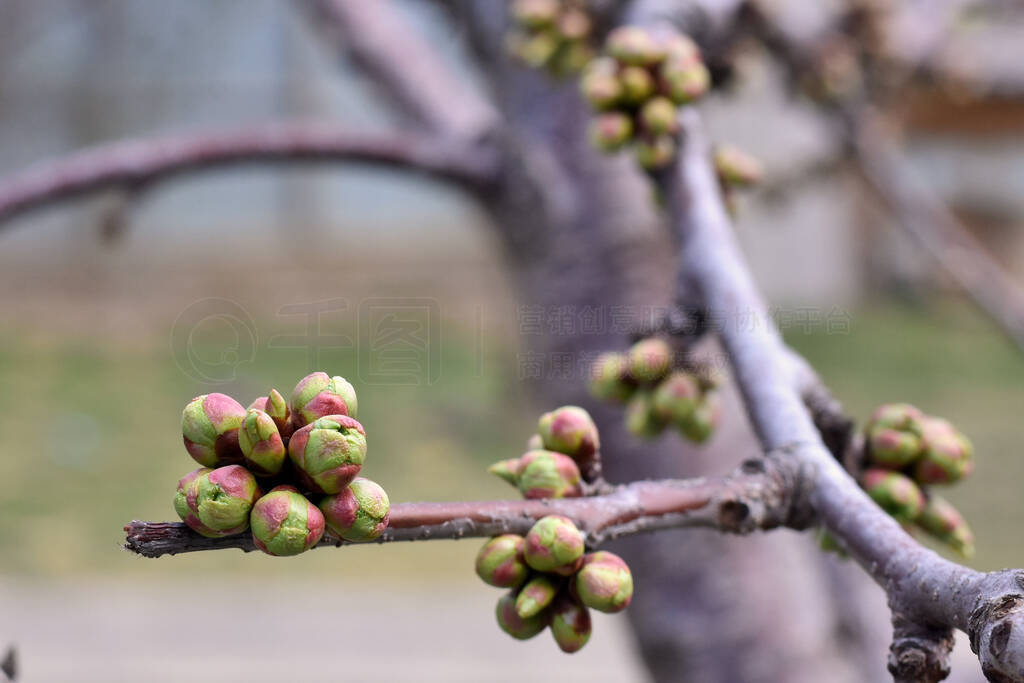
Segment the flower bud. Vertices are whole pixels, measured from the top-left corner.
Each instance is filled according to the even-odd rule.
[[[289,437],[295,426],[291,423],[291,413],[288,403],[276,389],[271,389],[268,396],[262,396],[253,401],[248,408],[248,410],[260,410],[268,414],[274,421],[282,437]]]
[[[703,62],[689,60],[669,59],[662,65],[660,73],[665,92],[672,101],[679,105],[688,104],[702,97],[710,87],[710,74]]]
[[[625,354],[614,352],[601,353],[591,367],[589,387],[591,395],[601,400],[627,401],[635,389],[629,379],[629,363]]]
[[[675,371],[670,374],[658,384],[654,391],[652,402],[653,411],[660,420],[667,422],[673,422],[680,425],[691,417],[701,398],[701,392],[696,378],[687,372]]]
[[[381,536],[388,526],[390,506],[388,495],[383,488],[367,478],[357,477],[340,493],[325,497],[318,506],[323,514],[327,528],[336,536],[351,542],[364,542],[373,540]]]
[[[576,463],[569,457],[560,453],[543,450],[528,451],[521,457],[517,478],[517,483],[521,493],[528,499],[575,497],[581,495],[580,484],[580,472]]]
[[[653,337],[636,342],[629,350],[630,375],[638,382],[644,383],[657,381],[667,374],[672,364],[673,354],[670,346],[664,339]]]
[[[256,474],[262,476],[272,476],[279,473],[284,463],[287,451],[274,419],[262,410],[249,409],[239,431],[239,444],[247,467]]]
[[[278,486],[257,500],[252,510],[250,519],[253,539],[256,546],[265,553],[277,556],[288,556],[300,554],[316,545],[322,537],[325,524],[322,512],[294,488],[289,486]]]
[[[627,430],[636,437],[643,438],[653,438],[661,434],[667,424],[658,417],[654,410],[653,403],[653,392],[648,389],[638,389],[627,403],[625,413],[625,422]]]
[[[551,607],[551,620],[550,627],[554,638],[559,648],[565,653],[574,653],[581,649],[589,640],[592,630],[592,625],[589,610],[580,602],[572,598],[564,589],[556,598]]]
[[[872,462],[884,467],[899,469],[917,460],[924,450],[920,437],[916,433],[885,427],[877,427],[868,432],[868,455]]]
[[[924,449],[920,459],[916,463],[914,469],[914,479],[923,484],[940,484],[953,483],[970,474],[973,470],[973,446],[967,438],[947,421],[940,418],[927,417],[921,423],[921,439]]]
[[[367,448],[365,433],[361,424],[352,418],[342,415],[328,415],[298,430],[291,437],[288,448],[290,458],[303,481],[310,489],[318,493],[332,494],[341,492],[358,474],[364,461]]]
[[[558,37],[551,32],[545,30],[527,37],[518,47],[517,56],[523,63],[532,68],[541,68],[548,64],[557,53],[560,43]]]
[[[564,406],[540,416],[538,427],[538,433],[541,437],[544,449],[568,455],[579,463],[591,460],[600,447],[598,430],[591,417],[585,409],[575,406]]]
[[[497,476],[516,487],[517,485],[518,472],[520,464],[520,458],[502,460],[497,462],[488,467],[488,472]]]
[[[631,138],[633,131],[633,122],[629,116],[620,112],[609,112],[598,115],[590,124],[589,135],[592,143],[597,149],[607,152],[618,150]]]
[[[660,135],[677,132],[678,128],[676,105],[666,97],[658,96],[647,101],[640,110],[639,116],[646,130],[654,135]]]
[[[965,519],[954,506],[944,499],[931,494],[916,522],[922,529],[953,549],[963,557],[970,558],[974,555],[974,536]]]
[[[526,27],[536,29],[552,25],[559,13],[559,0],[514,0],[510,9],[513,19],[518,23]]]
[[[585,41],[578,40],[564,43],[556,55],[551,68],[554,75],[563,77],[579,73],[589,62],[593,56],[593,50]]]
[[[871,498],[890,515],[901,521],[911,521],[918,517],[924,506],[924,496],[920,489],[911,479],[900,473],[888,470],[876,468],[869,468],[862,474],[861,485]]]
[[[559,582],[550,576],[543,574],[538,574],[529,580],[518,593],[516,600],[516,611],[519,616],[524,619],[532,617],[540,613],[551,604],[559,590]]]
[[[871,416],[866,427],[869,432],[879,427],[896,429],[903,431],[912,431],[920,434],[921,422],[925,417],[924,413],[912,405],[904,403],[892,403],[879,406]]]
[[[526,443],[526,450],[540,450],[544,448],[543,444],[543,440],[539,434],[532,434]]]
[[[666,56],[666,60],[682,62],[699,62],[701,58],[700,48],[692,39],[685,35],[677,33],[670,33],[661,39],[661,43]]]
[[[642,103],[655,94],[656,85],[655,80],[648,69],[638,66],[627,66],[622,69],[618,77],[622,90],[622,100],[628,104],[637,105]]]
[[[238,430],[247,411],[236,401],[228,396],[220,393],[198,396],[188,403],[182,414],[182,431],[185,448],[197,463],[207,467],[215,467],[242,462],[242,455],[238,442]]]
[[[654,171],[667,167],[675,159],[676,147],[676,141],[671,135],[660,135],[651,139],[639,139],[634,148],[634,155],[638,164],[645,170]]]
[[[728,185],[736,187],[748,187],[757,183],[762,175],[762,168],[757,159],[738,148],[731,145],[723,145],[716,147],[714,153],[714,162],[717,173],[722,182]]]
[[[493,586],[505,588],[515,588],[521,585],[526,579],[529,573],[529,567],[525,564],[524,553],[524,540],[522,536],[511,534],[504,534],[490,539],[485,543],[477,554],[475,566],[477,575],[486,583]]]
[[[331,415],[344,415],[355,419],[357,412],[357,399],[355,390],[349,382],[340,376],[331,377],[324,372],[314,372],[300,380],[293,391],[291,399],[291,408],[292,418],[297,427],[304,426],[319,418]]]
[[[572,521],[566,517],[555,515],[548,515],[537,521],[530,530],[525,538],[524,558],[527,564],[535,570],[543,572],[551,572],[563,567],[574,565],[584,552],[584,541],[583,536]]]
[[[250,511],[260,494],[255,478],[243,466],[231,465],[215,469],[201,468],[190,473],[180,480],[174,506],[179,515],[188,526],[204,536],[213,537],[227,536],[243,532],[248,528]]]
[[[655,64],[665,57],[664,48],[645,29],[634,26],[623,26],[614,29],[608,34],[605,45],[606,52],[626,65],[650,66]]]
[[[565,41],[581,41],[591,34],[592,27],[592,23],[587,13],[581,10],[570,8],[563,12],[557,19],[557,28],[558,32]]]
[[[582,566],[575,575],[574,584],[575,592],[584,605],[599,611],[609,613],[619,612],[627,607],[632,597],[633,589],[633,582],[630,570],[624,561],[615,554],[605,551],[599,551],[584,556]]]
[[[533,637],[545,629],[550,620],[550,612],[546,610],[525,620],[519,616],[516,610],[516,596],[512,594],[507,594],[500,599],[496,606],[496,618],[501,629],[514,638],[521,640],[526,640]]]
[[[695,409],[688,418],[679,423],[680,430],[685,437],[695,443],[704,443],[710,438],[721,419],[721,397],[717,391],[708,391],[702,396]]]

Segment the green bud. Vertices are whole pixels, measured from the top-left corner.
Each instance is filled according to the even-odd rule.
[[[519,458],[502,460],[495,463],[488,467],[488,472],[497,476],[514,486],[518,486],[517,482],[519,466]]]
[[[349,382],[340,376],[331,377],[324,372],[314,372],[300,380],[293,391],[291,399],[291,408],[292,418],[297,427],[304,426],[319,418],[331,415],[344,415],[355,419],[357,412],[357,399],[355,390]]]
[[[608,112],[599,115],[591,121],[589,132],[590,139],[594,147],[602,151],[609,152],[618,150],[630,140],[633,132],[633,120],[627,115],[620,112]]]
[[[888,470],[876,468],[869,468],[862,474],[861,485],[872,499],[889,514],[900,521],[908,522],[917,518],[924,507],[924,496],[920,489],[911,479],[900,473]]]
[[[545,449],[562,453],[571,457],[579,463],[591,461],[600,447],[598,430],[591,417],[585,409],[577,406],[564,406],[544,414],[539,418],[538,431]]]
[[[496,608],[496,618],[501,629],[514,638],[521,640],[526,640],[533,637],[545,629],[550,621],[550,612],[546,610],[532,617],[525,619],[519,616],[516,610],[516,596],[510,593],[502,597],[498,602]]]
[[[543,440],[539,434],[534,434],[529,437],[526,443],[526,450],[540,450],[544,448],[543,444]]]
[[[710,87],[710,74],[703,62],[677,59],[669,59],[661,67],[661,77],[666,93],[671,100],[679,105],[689,104],[703,96]]]
[[[676,105],[666,97],[657,96],[647,101],[640,110],[639,116],[646,130],[653,135],[660,135],[678,132],[677,111]]]
[[[619,81],[622,87],[622,100],[628,104],[637,105],[645,101],[655,93],[656,87],[655,80],[648,69],[638,66],[627,66],[622,69],[619,75]]]
[[[592,28],[592,23],[587,13],[581,10],[570,8],[563,12],[557,19],[557,28],[558,32],[565,41],[582,41],[590,35]]]
[[[259,397],[251,403],[247,410],[260,410],[268,414],[274,421],[282,437],[290,436],[294,428],[291,419],[291,412],[288,403],[276,389],[271,389],[268,396]]]
[[[215,467],[242,462],[242,454],[238,442],[238,430],[246,413],[245,409],[236,401],[227,395],[216,393],[198,396],[188,403],[182,414],[182,431],[185,448],[198,463],[206,467]]]
[[[877,428],[889,428],[904,431],[912,431],[916,433],[920,433],[922,421],[925,417],[924,413],[912,405],[904,403],[893,403],[880,405],[871,416],[866,427],[869,432]]]
[[[592,630],[592,625],[589,610],[580,602],[570,597],[566,591],[561,591],[551,607],[551,620],[550,627],[554,638],[558,646],[563,652],[572,653],[579,651],[589,640]]]
[[[953,550],[965,558],[971,558],[974,554],[974,536],[965,519],[954,506],[944,499],[931,494],[916,522],[922,529],[943,543],[950,546]]]
[[[676,151],[676,141],[671,135],[661,135],[651,139],[639,139],[634,148],[634,154],[637,162],[644,170],[653,171],[665,168],[674,160]]]
[[[559,48],[560,44],[557,36],[546,31],[542,31],[527,38],[520,46],[517,56],[528,66],[534,68],[540,68],[546,65],[555,55]]]
[[[891,428],[878,426],[868,433],[868,454],[871,461],[884,467],[899,469],[917,460],[923,452],[923,447],[921,439],[918,435],[910,431],[902,431]]]
[[[317,493],[332,494],[341,492],[359,473],[364,462],[367,448],[365,432],[361,424],[352,418],[342,415],[329,415],[299,429],[291,437],[288,448],[290,458],[304,484],[311,490]]]
[[[563,44],[557,53],[551,67],[552,71],[556,76],[563,77],[579,73],[589,62],[594,54],[592,49],[585,41],[571,41]]]
[[[655,414],[659,419],[665,422],[673,422],[679,425],[688,420],[694,412],[701,398],[701,391],[696,377],[686,372],[676,371],[670,374],[658,384],[654,391],[652,402],[652,407]]]
[[[654,410],[653,401],[653,392],[648,389],[638,389],[627,404],[625,412],[625,422],[627,430],[632,434],[640,438],[653,438],[659,435],[667,424],[658,417]]]
[[[584,74],[580,82],[581,91],[584,97],[591,106],[598,110],[607,110],[616,106],[622,99],[625,93],[623,83],[614,72],[610,73],[599,70],[588,69]]]
[[[584,537],[572,521],[566,517],[555,515],[548,515],[537,521],[530,530],[525,538],[524,558],[528,565],[537,571],[549,572],[566,567],[573,567],[584,552]]]
[[[673,358],[672,350],[667,341],[660,338],[652,337],[637,342],[629,350],[630,374],[632,378],[641,383],[655,382],[665,376],[670,370]]]
[[[721,419],[721,397],[717,391],[709,391],[704,394],[691,415],[686,419],[679,423],[680,432],[687,438],[695,443],[704,443],[710,438]]]
[[[758,183],[762,175],[762,168],[757,159],[732,145],[720,145],[715,148],[714,155],[714,162],[717,173],[722,182],[728,185],[736,187],[748,187]]]
[[[278,486],[256,501],[250,516],[253,540],[256,546],[265,553],[276,556],[288,556],[300,554],[316,545],[322,537],[325,524],[322,512],[294,488],[289,486]]]
[[[272,476],[279,473],[284,463],[287,451],[275,420],[262,410],[249,409],[239,431],[239,444],[247,467],[256,474],[262,476]]]
[[[520,618],[526,619],[538,615],[551,604],[559,590],[559,582],[550,576],[543,574],[539,574],[530,579],[519,592],[516,599],[516,611]]]
[[[555,21],[560,9],[558,0],[514,0],[511,5],[511,15],[516,22],[528,28],[535,29],[551,26]]]
[[[527,499],[577,497],[581,495],[580,483],[580,472],[576,463],[569,457],[560,453],[543,450],[528,451],[521,457],[516,481],[521,492]]]
[[[661,43],[666,56],[666,61],[670,60],[680,62],[699,62],[701,58],[700,48],[692,39],[685,35],[676,33],[671,33],[661,39]]]
[[[924,449],[921,457],[914,466],[914,479],[923,484],[945,484],[955,482],[970,474],[973,470],[973,446],[967,438],[947,421],[940,418],[927,417],[921,423],[921,439]]]
[[[584,556],[581,568],[575,575],[574,584],[575,592],[584,605],[601,612],[612,613],[621,611],[627,607],[632,597],[633,589],[633,580],[627,564],[618,555],[605,551],[599,551]]]
[[[337,494],[325,498],[319,503],[319,508],[323,514],[326,526],[334,535],[347,541],[358,542],[371,541],[381,536],[388,526],[390,506],[388,495],[383,488],[376,483],[366,478],[356,477],[344,490]]]
[[[476,559],[475,567],[477,575],[486,583],[493,586],[505,588],[517,588],[525,581],[529,573],[529,569],[525,563],[524,554],[525,541],[520,535],[506,534],[492,538],[484,544],[478,553]]]
[[[591,367],[589,387],[591,395],[602,400],[610,400],[623,402],[629,399],[635,389],[629,378],[629,363],[625,354],[614,352],[601,353]]]
[[[219,537],[242,533],[248,528],[250,512],[260,493],[254,477],[243,466],[231,465],[216,469],[202,468],[188,474],[179,481],[174,506],[180,517],[190,528],[207,537]]]
[[[624,64],[642,66],[651,66],[662,60],[665,56],[664,47],[657,42],[649,32],[642,28],[634,26],[624,26],[613,29],[608,35],[605,44],[605,51]]]

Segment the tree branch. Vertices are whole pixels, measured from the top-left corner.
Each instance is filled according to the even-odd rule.
[[[696,112],[688,109],[681,115],[685,137],[678,164],[661,180],[671,215],[681,237],[680,263],[688,282],[695,282],[709,307],[721,319],[732,321],[755,319],[759,324],[724,324],[718,329],[751,420],[766,450],[785,453],[814,471],[810,501],[821,523],[886,592],[893,611],[909,622],[931,628],[952,627],[967,631],[986,677],[994,681],[1024,681],[1024,572],[1015,569],[983,574],[948,561],[919,545],[890,517],[875,505],[828,452],[791,382],[786,349],[743,260],[730,226],[710,159],[710,149]]]
[[[316,28],[326,37],[332,46],[346,54],[407,112],[427,127],[445,136],[470,141],[483,140],[495,132],[500,122],[500,115],[466,77],[456,74],[443,58],[398,11],[390,0],[305,0],[312,13]]]
[[[440,540],[491,536],[504,533],[525,534],[537,519],[554,513],[572,519],[586,536],[588,545],[594,546],[622,536],[666,528],[709,527],[740,534],[792,523],[804,502],[801,496],[800,473],[795,463],[779,460],[750,460],[728,477],[681,480],[641,481],[610,488],[605,494],[580,498],[426,503],[401,503],[392,505],[388,529],[376,542]],[[238,548],[246,552],[256,549],[249,534],[214,539],[202,537],[181,523],[132,521],[126,528],[125,548],[148,557],[207,550]],[[317,547],[349,545],[346,541],[327,536]]]
[[[161,139],[125,141],[81,151],[63,159],[44,162],[0,181],[0,222],[37,207],[102,189],[116,187],[132,191],[187,173],[248,163],[359,162],[414,170],[463,184],[475,189],[484,189],[496,179],[499,170],[497,154],[487,147],[462,145],[408,133],[359,133],[334,126],[286,123],[230,132],[226,131]]]

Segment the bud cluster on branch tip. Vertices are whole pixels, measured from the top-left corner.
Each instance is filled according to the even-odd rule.
[[[876,410],[866,426],[867,459],[872,465],[902,471],[922,485],[954,483],[973,471],[973,447],[967,438],[946,420],[928,415],[908,404],[885,404]]]
[[[243,533],[250,528],[256,546],[271,555],[294,555],[313,547],[324,534],[325,525],[336,538],[353,542],[370,541],[380,537],[388,526],[390,505],[386,492],[374,482],[359,476],[367,451],[365,429],[354,419],[357,403],[355,390],[345,379],[317,371],[302,379],[294,390],[290,405],[276,389],[252,402],[247,410],[226,394],[210,394],[194,398],[183,411],[182,430],[187,452],[204,466],[180,479],[173,505],[184,523],[203,536],[217,537]],[[262,496],[260,482],[271,491]],[[319,496],[319,506],[310,501]]]
[[[616,151],[631,143],[638,163],[645,169],[654,170],[667,166],[675,157],[679,130],[677,108],[699,99],[710,88],[710,76],[695,43],[683,35],[666,31],[661,35],[637,26],[623,26],[610,31],[605,42],[604,55],[589,62],[582,75],[581,90],[590,105],[598,112],[591,125],[590,136],[595,147],[606,152]]]
[[[633,345],[627,353],[606,352],[600,355],[591,368],[590,393],[597,398],[618,402],[626,402],[625,420],[628,431],[639,437],[648,438],[657,437],[668,425],[673,425],[688,439],[699,444],[709,440],[720,418],[721,408],[716,378],[673,369],[674,357],[671,347],[664,339],[654,337],[642,340]]]
[[[510,4],[510,13],[515,25],[506,38],[507,48],[511,55],[531,68],[544,68],[554,76],[562,77],[577,73],[593,58],[593,50],[589,42],[592,34],[592,23],[582,0],[513,0]]]
[[[476,572],[489,585],[512,589],[498,603],[496,614],[500,627],[515,638],[526,639],[536,635],[549,625],[557,646],[567,654],[580,650],[590,638],[592,625],[588,607],[607,612],[622,611],[628,604],[632,595],[632,577],[624,561],[610,553],[601,552],[584,555],[584,538],[571,519],[551,514],[537,521],[525,537],[510,534],[494,537],[484,544],[476,558]]]

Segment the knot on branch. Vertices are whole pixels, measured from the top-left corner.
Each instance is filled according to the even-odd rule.
[[[982,597],[979,604],[970,615],[968,630],[972,650],[979,656],[983,672],[988,680],[997,683],[1005,683],[1024,680],[1024,573],[1011,570],[990,575],[1003,586],[1003,590]]]
[[[741,464],[730,485],[724,487],[714,500],[718,526],[724,530],[741,534],[783,526],[799,529],[805,528],[813,518],[813,511],[809,503],[808,477],[804,466],[792,457],[766,457],[746,460]]]
[[[895,683],[933,683],[946,679],[950,672],[950,654],[954,645],[953,630],[948,627],[925,626],[912,622],[897,614],[893,617],[894,635],[888,659],[888,670],[893,676]]]

